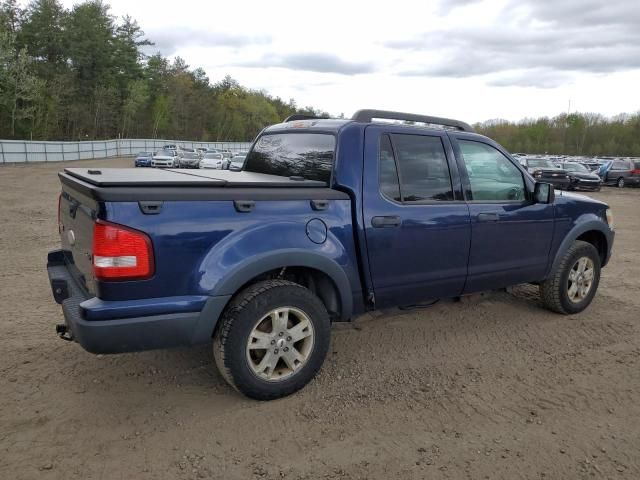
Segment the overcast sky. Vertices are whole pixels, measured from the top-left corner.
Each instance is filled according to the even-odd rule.
[[[335,114],[350,115],[359,108],[382,108],[458,118],[470,122],[498,118],[517,119],[547,115],[551,116],[568,110],[591,111],[609,115],[640,110],[640,0],[469,0],[356,2],[347,0],[300,1],[192,0],[169,2],[154,0],[109,0],[114,16],[132,15],[155,45],[152,49],[171,57],[179,55],[192,67],[203,67],[213,83],[228,73],[249,88],[261,89],[285,99],[294,98],[300,106],[310,105]],[[68,8],[77,2],[64,0]]]

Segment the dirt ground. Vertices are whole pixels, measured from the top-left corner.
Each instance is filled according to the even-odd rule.
[[[63,321],[61,310],[52,300],[45,269],[46,252],[58,245],[56,221],[59,164],[0,167],[0,479],[180,479],[203,478],[238,479],[422,479],[531,479],[640,479],[640,189],[607,189],[592,196],[609,202],[614,212],[617,234],[613,258],[604,272],[599,291],[590,309],[576,316],[561,316],[542,309],[535,288],[527,286],[457,302],[444,301],[424,310],[383,312],[358,318],[353,325],[334,327],[331,352],[318,378],[296,395],[266,404],[245,399],[227,386],[215,368],[210,347],[98,357],[56,337],[53,326]],[[126,165],[132,160],[76,162],[72,165]]]

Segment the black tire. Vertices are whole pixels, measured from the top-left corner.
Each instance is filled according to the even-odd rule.
[[[286,280],[267,280],[252,285],[236,295],[225,311],[214,334],[213,349],[215,361],[222,375],[228,383],[241,393],[251,398],[259,400],[270,400],[286,396],[295,392],[309,383],[321,368],[329,348],[331,327],[328,313],[324,305],[316,295],[301,285]],[[295,308],[304,312],[313,326],[314,337],[313,346],[304,365],[285,379],[269,381],[259,377],[252,370],[247,359],[247,344],[250,335],[257,322],[273,309],[286,306]]]
[[[624,188],[625,186],[625,182],[624,177],[620,177],[616,182],[616,186],[619,188]]]
[[[549,278],[540,284],[540,296],[545,306],[552,311],[563,314],[576,314],[588,307],[596,293],[599,284],[601,265],[600,257],[595,247],[591,244],[587,242],[577,240],[573,244],[567,251]],[[594,275],[590,289],[586,297],[578,303],[571,301],[568,292],[569,272],[581,257],[588,257],[593,262],[594,270]]]

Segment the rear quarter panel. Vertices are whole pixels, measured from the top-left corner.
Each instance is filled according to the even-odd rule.
[[[106,220],[125,225],[143,231],[149,235],[153,244],[155,260],[155,275],[150,280],[131,282],[98,282],[99,297],[104,300],[123,300],[188,295],[219,295],[236,293],[228,291],[234,283],[226,281],[232,278],[242,281],[237,272],[253,270],[251,264],[272,265],[265,258],[269,257],[291,262],[279,266],[299,266],[301,256],[318,258],[320,262],[342,272],[352,296],[361,297],[351,216],[351,202],[347,200],[330,200],[327,210],[314,211],[308,200],[255,201],[255,208],[250,213],[240,213],[235,210],[233,201],[164,201],[160,215],[144,215],[136,202],[115,202],[106,204]],[[314,243],[306,233],[307,223],[313,219],[320,219],[327,226],[327,239],[322,243]]]

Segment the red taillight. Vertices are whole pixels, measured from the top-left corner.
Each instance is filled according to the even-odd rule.
[[[94,226],[93,245],[93,270],[96,278],[102,280],[139,280],[151,277],[154,272],[153,250],[150,238],[142,232],[119,225],[97,220]]]
[[[634,176],[640,176],[640,169],[635,169],[631,171],[631,174]]]

